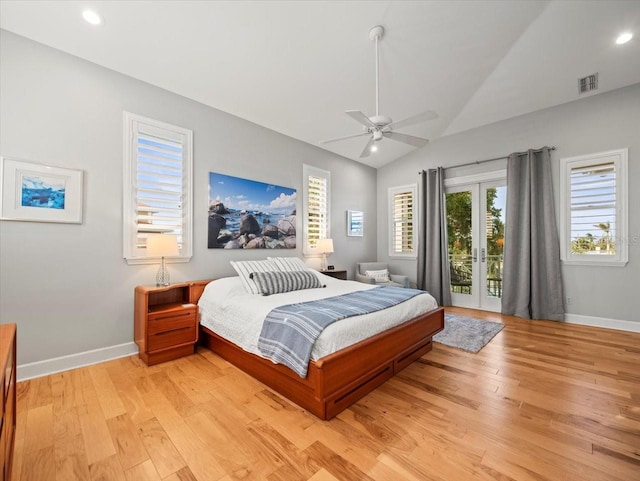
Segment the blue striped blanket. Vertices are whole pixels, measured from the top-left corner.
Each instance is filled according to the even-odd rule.
[[[265,319],[258,342],[258,348],[263,355],[271,360],[288,366],[302,378],[306,377],[313,344],[320,335],[324,328],[337,321],[349,317],[366,314],[390,307],[423,293],[425,291],[389,286],[380,286],[375,288],[317,300],[286,305],[273,309]]]

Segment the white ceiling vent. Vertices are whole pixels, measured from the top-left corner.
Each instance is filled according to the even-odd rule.
[[[598,86],[598,73],[596,73],[585,77],[578,80],[579,88],[579,94],[581,94],[595,90],[597,90]]]

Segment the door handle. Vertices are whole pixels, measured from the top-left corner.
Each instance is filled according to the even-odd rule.
[[[477,248],[474,248],[473,250],[473,254],[472,258],[473,262],[477,262]]]
[[[486,260],[486,250],[485,248],[481,248],[481,262],[485,262]]]

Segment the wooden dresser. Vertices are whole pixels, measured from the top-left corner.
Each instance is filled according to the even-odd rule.
[[[16,423],[16,324],[2,324],[0,327],[0,360],[2,363],[2,403],[0,403],[1,416],[0,427],[0,451],[2,454],[2,469],[0,476],[0,481],[9,481],[11,477],[11,473]]]
[[[137,286],[135,290],[134,311],[134,339],[139,349],[139,356],[147,365],[151,365],[188,355],[193,353],[195,344],[198,339],[198,309],[196,303],[208,281],[195,281],[186,283],[178,283],[166,287],[144,286]]]

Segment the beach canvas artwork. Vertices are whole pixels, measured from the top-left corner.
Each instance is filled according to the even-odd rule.
[[[36,173],[22,174],[21,185],[21,205],[24,207],[35,207],[55,209],[65,209],[65,198],[66,178],[51,176],[43,176]]]
[[[13,221],[72,223],[82,223],[83,213],[83,188],[84,174],[82,170],[60,167],[17,159],[12,159],[0,156],[0,219]]]
[[[296,245],[296,189],[215,173],[209,173],[208,247],[209,248],[242,249],[294,249]]]

